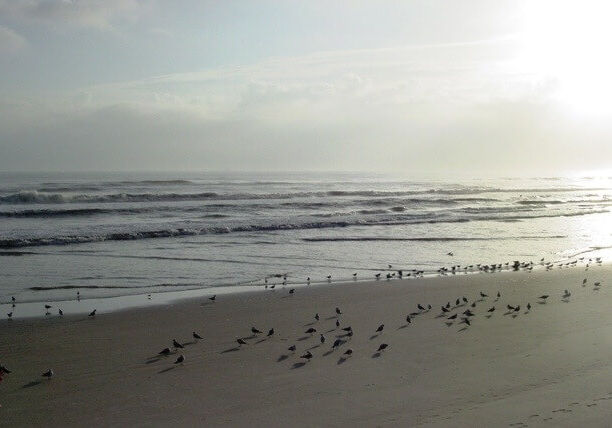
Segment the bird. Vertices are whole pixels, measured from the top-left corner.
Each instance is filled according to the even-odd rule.
[[[289,351],[294,352],[295,352],[296,348],[296,345],[291,345],[288,349]]]
[[[344,331],[348,331],[346,332],[352,331],[352,327],[350,326],[346,327],[341,329]]]
[[[381,324],[376,330],[377,334],[378,333],[382,332],[384,328],[384,324]]]
[[[495,311],[495,306],[494,306],[490,308],[489,308],[487,312],[491,313]]]
[[[445,308],[447,307],[442,306],[441,308],[442,312],[446,313],[449,312],[449,309]]]
[[[41,376],[46,377],[50,379],[54,374],[53,370],[52,369],[48,369],[48,370],[41,375]]]
[[[183,356],[181,353],[181,356],[180,354],[174,363],[175,364],[180,364],[184,362],[185,360],[184,354]]]
[[[308,361],[313,357],[312,353],[309,351],[306,352],[306,353],[299,357],[305,359]]]
[[[501,296],[501,294],[498,290],[497,294],[497,298],[500,298]]]
[[[185,347],[181,344],[175,339],[173,339],[173,346],[176,348],[183,348]]]
[[[13,313],[14,312],[9,312],[11,313],[7,313],[7,315],[8,319],[12,319]]]
[[[295,288],[294,290],[293,288],[289,290],[289,294],[294,294],[295,290]]]
[[[271,328],[268,333],[267,336],[268,337],[269,337],[275,334],[274,328]]]
[[[455,306],[458,306],[460,304],[460,300],[461,299],[457,298],[455,304]]]
[[[216,295],[212,295],[214,296],[208,298],[209,300],[214,301],[216,300]]]
[[[518,306],[514,309],[514,312],[519,312],[520,310],[520,305],[516,305]]]
[[[418,303],[417,308],[422,311],[426,309],[420,304],[419,305]]]
[[[5,374],[9,374],[12,372],[5,367],[6,366],[0,365],[0,366],[0,374],[5,373]]]
[[[58,310],[59,316],[63,316],[64,314],[62,310],[63,309],[60,309]]]
[[[318,313],[316,313],[314,317],[318,322],[320,318],[320,317]]]
[[[339,319],[338,321],[337,319],[335,323],[336,327],[337,329],[340,325]]]
[[[96,314],[96,309],[95,309],[87,315],[90,317],[94,317]]]
[[[320,340],[321,344],[324,344],[326,339],[325,338],[323,334],[320,334]]]
[[[16,299],[13,295],[11,298],[12,302],[15,302],[16,300]]]
[[[468,303],[468,299],[464,296],[463,295],[462,299],[464,303]]]
[[[342,314],[341,310],[337,307],[336,306],[335,311],[337,315],[341,315]]]
[[[328,275],[327,278],[329,280],[331,280],[332,276],[330,275]]]
[[[353,352],[354,351],[350,348],[346,350],[343,355],[351,356]]]
[[[457,314],[453,314],[452,316],[447,317],[447,319],[452,320],[456,319],[457,318]]]
[[[587,278],[584,278],[582,282],[583,285],[587,283]]]
[[[516,308],[508,304],[507,307],[508,310],[513,310]]]
[[[474,315],[469,309],[465,311],[464,310],[463,314],[469,317],[471,316],[475,316]]]
[[[169,355],[171,352],[170,348],[167,347],[165,348],[157,354],[160,355]]]
[[[305,333],[310,334],[312,334],[316,332],[316,329],[312,327],[310,328],[309,329],[305,331]]]
[[[481,297],[484,298],[488,297],[489,296],[481,291],[480,294]]]
[[[565,298],[569,298],[571,296],[571,292],[570,292],[566,289],[564,292],[564,293],[562,297]]]
[[[261,331],[254,327],[252,327],[251,330],[252,333],[256,335],[262,333]]]
[[[538,297],[540,298],[538,299],[545,300],[550,296],[548,295],[543,295]]]
[[[353,277],[356,278],[357,277],[357,273],[353,273]]]
[[[469,318],[466,317],[461,319],[461,323],[465,323],[466,324],[469,326],[471,325],[471,323],[469,319]]]
[[[526,307],[527,307],[527,310],[531,310],[531,306],[529,302]]]
[[[384,343],[382,343],[379,347],[377,351],[378,352],[385,350],[388,346],[388,344]]]
[[[51,308],[52,308],[52,306],[47,304],[44,305],[45,309],[47,309],[47,310]]]
[[[194,339],[199,340],[197,339],[202,339],[202,337],[194,331],[193,333],[192,331],[192,335]]]
[[[331,349],[336,348],[342,344],[344,342],[340,339],[336,339],[333,344]]]
[[[410,324],[411,322],[411,316],[408,314],[406,317],[406,322]]]
[[[247,343],[246,341],[241,338],[239,338],[236,340],[239,345],[239,346],[244,345],[248,344]]]

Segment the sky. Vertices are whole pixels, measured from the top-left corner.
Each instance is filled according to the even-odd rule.
[[[608,59],[612,30],[606,21],[612,10],[607,1],[517,0],[292,1],[122,0],[0,0],[0,170],[9,171],[202,171],[215,170],[280,171],[388,171],[404,173],[543,175],[610,170],[612,158],[612,59]]]

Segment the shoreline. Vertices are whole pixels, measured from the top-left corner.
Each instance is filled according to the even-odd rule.
[[[612,292],[606,288],[612,275],[612,265],[581,268],[515,272],[511,275],[468,275],[424,278],[405,287],[396,281],[358,282],[299,288],[291,295],[286,292],[236,293],[218,298],[215,302],[189,299],[163,305],[96,315],[95,319],[77,315],[64,318],[18,320],[0,325],[0,341],[9,344],[0,362],[12,371],[0,385],[0,426],[47,425],[80,426],[85,424],[128,425],[196,424],[242,426],[247,424],[279,426],[290,422],[297,426],[387,425],[451,426],[528,424],[532,426],[573,425],[606,426],[612,411],[612,400],[608,401],[612,348],[612,314],[608,314]],[[490,295],[472,309],[476,314],[470,327],[456,322],[448,326],[439,316],[439,305],[463,296],[474,302],[481,290]],[[356,334],[336,351],[330,345],[343,333],[336,329],[334,307],[341,307],[341,327],[351,325]],[[172,364],[179,353],[163,358],[156,354],[175,339],[185,344],[185,364]],[[414,316],[410,326],[405,323],[406,314],[417,311],[417,303],[432,304],[433,309]],[[38,376],[51,367],[57,376],[45,382]],[[507,303],[523,307],[517,314],[502,311]],[[264,337],[249,338],[252,325],[264,331]],[[315,356],[305,364],[298,357],[308,350]],[[546,293],[551,296],[546,304],[538,304],[537,296]],[[379,343],[389,343],[389,349],[375,355]],[[560,298],[565,288],[573,293],[566,303]],[[196,342],[190,338],[194,329],[205,339]],[[498,306],[491,318],[485,318],[487,307]],[[320,330],[314,335],[304,334],[309,325]],[[349,359],[341,355],[350,346],[355,352]],[[384,322],[384,332],[377,337],[373,331]],[[237,346],[236,337],[245,337],[248,345]],[[274,327],[275,335],[266,340],[265,331]],[[321,346],[318,333],[325,334],[327,341]],[[496,291],[502,291],[499,302],[493,302]],[[298,345],[295,354],[286,349],[292,344]],[[529,300],[532,311],[524,311]],[[465,306],[452,311],[461,314]],[[320,322],[312,317],[320,312]]]

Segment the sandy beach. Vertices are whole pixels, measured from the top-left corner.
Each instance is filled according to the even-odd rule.
[[[612,317],[609,285],[610,265],[558,269],[548,272],[543,270],[324,285],[297,288],[293,295],[286,289],[220,296],[214,303],[206,298],[182,301],[169,305],[79,317],[0,321],[1,363],[12,371],[0,385],[0,426],[160,426],[164,425],[255,426],[608,426],[612,410]],[[345,332],[336,328],[335,307],[341,308],[340,327],[352,326],[354,335],[333,351],[332,342]],[[469,326],[457,319],[452,323],[445,317],[468,309],[475,313]],[[176,338],[186,348],[163,358],[156,355]],[[410,325],[405,322],[407,314],[418,311],[416,304],[431,304],[433,308],[413,317]],[[467,297],[470,304],[453,309],[456,298]],[[39,375],[50,367],[56,375],[48,381]],[[451,311],[442,318],[440,307],[451,301]],[[299,357],[309,350],[314,357],[306,363]],[[193,341],[191,331],[197,331],[204,339]],[[186,356],[183,364],[173,364],[179,354]],[[253,325],[264,333],[251,338]],[[522,306],[518,312],[507,310],[505,305]],[[237,337],[243,337],[248,344],[238,348]],[[387,350],[376,352],[381,343],[389,344]],[[343,353],[351,347],[353,355],[344,359]],[[381,334],[374,334],[379,324],[385,324]],[[568,299],[562,299],[565,288],[572,293]],[[318,331],[312,335],[304,332],[311,326]],[[537,296],[550,295],[545,305]],[[488,308],[497,307],[488,319]],[[265,338],[272,327],[276,334]],[[287,351],[295,343],[297,352]],[[321,345],[320,332],[327,338]],[[498,290],[502,298],[494,302]],[[489,296],[481,300],[480,291]]]

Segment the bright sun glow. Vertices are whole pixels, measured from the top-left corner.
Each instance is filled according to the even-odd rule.
[[[536,0],[527,2],[524,12],[524,30],[521,37],[523,47],[520,61],[522,68],[529,70],[547,79],[554,85],[556,98],[562,103],[578,113],[586,115],[603,115],[612,113],[612,56],[610,52],[612,40],[612,26],[609,21],[612,14],[612,2],[604,0],[569,1],[561,0]]]

